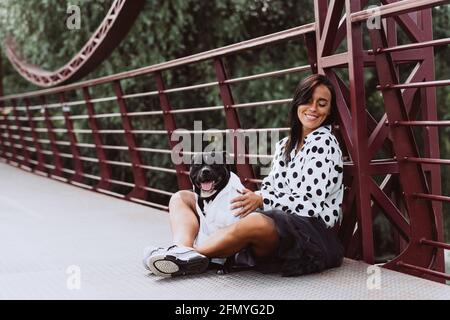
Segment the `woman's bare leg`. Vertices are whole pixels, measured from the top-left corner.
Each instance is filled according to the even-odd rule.
[[[171,198],[169,204],[169,216],[172,233],[173,244],[184,246],[192,247],[199,230],[199,223],[195,212],[196,208],[195,203],[195,196],[193,192],[185,190],[181,190],[174,194]]]
[[[279,237],[273,220],[265,215],[258,213],[252,213],[233,224],[216,232],[212,235],[201,245],[195,248],[198,252],[209,257],[228,257],[248,246],[251,246],[254,255],[258,257],[266,256],[273,252],[277,247],[279,242]]]

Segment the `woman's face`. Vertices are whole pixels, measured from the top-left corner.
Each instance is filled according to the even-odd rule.
[[[299,119],[303,126],[303,132],[304,136],[321,126],[331,112],[331,93],[329,89],[324,85],[318,85],[315,89],[311,98],[308,102],[299,106],[297,110],[297,114]]]

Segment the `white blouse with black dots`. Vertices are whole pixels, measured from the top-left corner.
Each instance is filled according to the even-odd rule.
[[[321,217],[328,227],[333,227],[341,218],[341,207],[343,196],[343,166],[342,153],[335,137],[332,133],[330,124],[318,128],[304,137],[304,143],[297,155],[295,147],[290,154],[291,161],[286,162],[284,154],[287,137],[277,143],[271,170],[269,174],[262,182],[261,194],[263,198],[264,210],[279,209],[289,214],[311,217]]]

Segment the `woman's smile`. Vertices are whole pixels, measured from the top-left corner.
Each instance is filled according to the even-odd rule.
[[[305,113],[305,116],[306,120],[311,121],[315,121],[319,118],[318,117],[317,115]]]

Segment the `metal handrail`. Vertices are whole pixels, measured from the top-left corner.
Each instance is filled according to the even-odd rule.
[[[384,48],[379,48],[375,51],[371,49],[367,51],[370,54],[377,54],[389,52],[391,52],[389,53],[401,51],[413,49],[417,49],[431,47],[442,46],[450,44],[450,38],[443,38],[445,39],[440,39],[409,44],[395,46]]]
[[[378,85],[376,89],[382,90],[397,89],[418,88],[435,87],[442,86],[446,86],[450,85],[450,80],[438,80],[436,81],[427,81],[410,83],[396,84],[388,84],[384,86],[383,87]]]
[[[450,159],[441,159],[425,158],[407,157],[405,157],[404,160],[406,161],[418,163],[436,164],[449,165],[450,165]]]
[[[420,240],[420,244],[422,244],[427,245],[444,249],[450,250],[450,244],[444,243],[442,242],[425,239],[424,238]]]
[[[439,195],[420,193],[413,193],[412,196],[416,198],[428,199],[429,200],[446,202],[450,202],[450,197],[448,196]]]
[[[440,121],[395,121],[393,125],[398,126],[402,125],[405,126],[450,126],[450,121],[448,120],[442,120]]]
[[[376,10],[373,8],[353,13],[349,16],[352,23],[361,22],[371,18],[380,17],[386,18],[387,17],[394,16],[424,9],[429,8],[442,4],[446,4],[449,2],[446,0],[403,0],[401,1],[381,6],[379,6]]]
[[[450,280],[450,274],[448,274],[425,268],[413,265],[400,261],[396,263],[398,266],[414,270],[423,273],[441,278],[445,279]]]
[[[295,38],[306,34],[315,32],[315,23],[308,24],[271,34],[248,40],[239,43],[189,56],[154,65],[99,78],[53,88],[35,91],[26,93],[9,95],[0,97],[0,101],[4,101],[14,99],[19,99],[59,93],[69,91],[80,89],[86,87],[90,87],[147,74],[170,69],[177,67],[199,62],[237,53],[241,51],[259,47],[266,44],[270,44]]]

